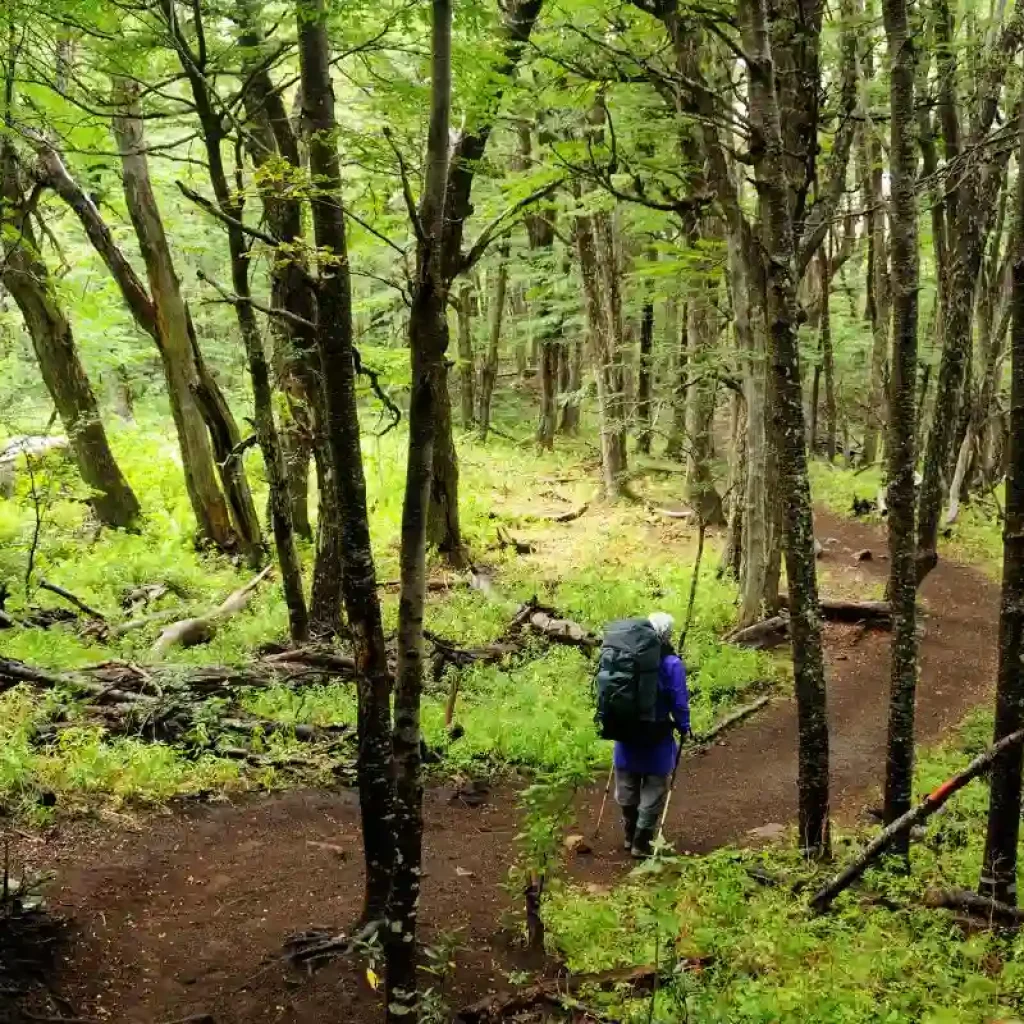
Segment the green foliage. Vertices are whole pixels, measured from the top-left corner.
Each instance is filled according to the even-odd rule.
[[[154,744],[132,739],[107,739],[100,728],[73,725],[61,731],[57,743],[42,747],[33,742],[35,733],[64,703],[60,695],[51,694],[42,699],[26,687],[16,687],[0,696],[0,807],[42,815],[53,800],[39,801],[44,793],[54,795],[58,812],[66,813],[108,803],[163,803],[175,796],[239,788],[244,783],[236,763],[205,754],[193,759],[164,744]],[[74,708],[63,708],[73,716]]]
[[[930,822],[926,839],[913,847],[913,874],[908,877],[872,870],[858,889],[842,895],[833,913],[819,918],[808,913],[804,898],[835,866],[813,867],[802,861],[789,843],[758,852],[726,849],[706,857],[670,859],[653,872],[639,873],[611,893],[595,895],[570,886],[552,893],[546,912],[549,939],[575,971],[587,971],[654,962],[660,946],[661,963],[688,962],[656,1000],[653,1020],[681,1020],[684,1001],[692,1020],[712,1022],[883,1022],[983,1023],[1020,1011],[1024,997],[1024,940],[989,932],[971,935],[952,924],[944,913],[921,908],[921,897],[928,886],[974,886],[981,858],[987,795],[984,785],[973,784]],[[915,785],[920,796],[956,771],[988,741],[992,718],[977,714],[964,727],[958,741],[922,757]],[[606,1007],[617,1020],[648,1020],[647,999]],[[855,832],[839,837],[836,853],[840,861],[853,854],[863,838]]]

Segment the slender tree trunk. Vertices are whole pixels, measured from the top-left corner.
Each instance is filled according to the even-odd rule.
[[[642,454],[649,455],[651,450],[652,424],[651,393],[654,323],[654,304],[649,298],[644,304],[641,315],[637,393],[637,417],[638,421],[637,450]]]
[[[508,243],[503,243],[499,250],[499,261],[495,276],[495,290],[491,302],[488,347],[480,377],[478,422],[481,441],[486,441],[490,426],[492,399],[498,372],[501,335],[506,303],[508,276]]]
[[[322,562],[338,548],[339,513],[335,505],[335,489],[329,479],[331,460],[324,422],[326,415],[321,397],[321,369],[315,330],[305,325],[316,320],[317,299],[304,250],[302,194],[282,184],[282,169],[299,177],[306,168],[297,130],[287,110],[280,90],[275,87],[263,53],[267,49],[258,9],[251,0],[236,0],[240,33],[239,40],[248,56],[243,63],[247,83],[242,97],[247,118],[246,131],[247,149],[258,172],[257,183],[268,227],[282,248],[270,267],[272,306],[292,314],[292,319],[273,318],[270,325],[274,342],[273,367],[276,386],[286,397],[286,407],[281,413],[280,430],[293,528],[302,538],[313,536],[309,513],[309,467],[311,455],[316,464],[319,495],[317,553],[310,612],[316,633],[327,636],[340,626],[341,588],[333,583],[341,574]],[[296,97],[301,111],[301,89]]]
[[[885,205],[882,188],[883,174],[881,146],[873,124],[866,124],[865,129],[869,140],[866,144],[870,155],[869,180],[870,207],[868,216],[869,242],[868,312],[872,333],[872,342],[869,387],[869,420],[864,443],[864,464],[872,464],[878,459],[878,441],[886,426],[886,387],[889,310],[889,278]]]
[[[342,566],[342,587],[358,672],[358,774],[366,876],[363,918],[367,921],[381,921],[386,915],[392,880],[395,847],[390,698],[391,686],[369,527],[355,382],[351,292],[345,218],[341,195],[341,169],[336,147],[335,99],[331,82],[331,62],[324,0],[298,0],[297,15],[304,120],[309,127],[309,170],[320,189],[311,201],[317,250],[331,254],[321,265],[317,288],[317,342],[322,370],[321,401],[331,463],[329,475],[339,522],[335,537]]]
[[[13,298],[23,316],[44,381],[65,430],[84,483],[91,489],[90,504],[100,522],[113,528],[135,529],[141,514],[140,506],[110,449],[92,387],[78,353],[71,326],[59,304],[49,272],[41,258],[27,209],[18,209],[22,201],[13,154],[6,145],[0,148],[0,171],[3,175],[2,192],[6,216],[3,224],[4,258],[0,268],[0,282]]]
[[[1017,176],[1017,227],[1013,235],[1012,351],[1008,474],[1003,542],[1003,577],[999,644],[999,660],[994,737],[997,742],[1021,728],[1024,723],[1024,243],[1024,180]],[[992,768],[986,844],[979,893],[1015,905],[1017,901],[1017,864],[1021,809],[1022,767],[1024,761],[1020,744],[999,755]],[[1020,112],[1018,167],[1024,166],[1024,111]]]
[[[159,0],[165,24],[175,43],[184,76],[188,80],[201,129],[207,160],[207,168],[217,207],[225,219],[236,313],[248,364],[254,399],[254,426],[263,457],[269,486],[272,525],[293,644],[307,639],[309,625],[300,566],[295,546],[286,469],[274,412],[270,371],[251,297],[249,274],[250,255],[247,238],[242,224],[244,192],[229,185],[222,152],[226,126],[211,97],[210,86],[198,55],[193,52],[181,29],[172,0]]]
[[[615,470],[607,475],[606,483],[613,475],[617,481],[615,495],[621,493],[622,485],[621,479],[628,467],[626,443],[627,431],[626,383],[623,357],[625,344],[621,296],[621,268],[612,216],[609,211],[598,211],[592,218],[597,270],[601,283],[601,295],[604,301],[604,315],[606,324],[604,370],[609,451]]]
[[[473,426],[475,415],[475,364],[472,333],[472,296],[471,287],[468,282],[463,282],[459,290],[457,303],[459,366],[459,381],[462,427],[469,431]]]
[[[446,320],[446,280],[443,263],[447,191],[451,188],[448,145],[451,98],[451,0],[432,0],[432,51],[431,104],[424,186],[419,211],[417,261],[410,317],[412,380],[409,413],[409,443],[400,550],[401,587],[398,630],[398,671],[395,694],[393,743],[396,773],[395,827],[397,840],[387,948],[387,1019],[397,1024],[419,1016],[416,976],[417,927],[422,871],[422,802],[420,709],[423,677],[423,622],[426,587],[427,516],[430,502],[432,469],[436,464],[434,445],[438,437],[438,408],[447,401],[444,361],[448,336]]]
[[[887,441],[890,573],[888,593],[893,615],[893,632],[884,820],[889,824],[907,812],[911,805],[913,780],[917,662],[915,534],[916,392],[919,269],[914,124],[915,52],[908,24],[906,0],[884,0],[884,20],[890,60],[891,247],[892,255],[893,325],[888,437]],[[899,838],[895,852],[909,857],[909,832]]]
[[[583,360],[583,344],[577,340],[562,346],[563,366],[568,373],[560,387],[562,398],[559,423],[559,432],[564,435],[574,436],[579,432],[580,418],[580,402],[579,393],[582,386]]]
[[[605,496],[612,501],[621,495],[622,477],[625,471],[624,453],[619,443],[619,425],[616,419],[616,409],[611,392],[614,385],[609,369],[611,362],[607,305],[603,295],[604,288],[598,264],[594,231],[593,217],[577,217],[574,231],[584,288],[584,293],[591,344],[591,356],[597,388],[602,460],[602,479]]]
[[[687,412],[689,389],[689,315],[688,304],[683,302],[680,322],[678,350],[676,366],[676,384],[673,395],[672,406],[672,424],[666,444],[665,453],[667,458],[682,461],[685,455],[687,432]]]
[[[231,509],[232,518],[240,536],[245,538],[244,545],[247,563],[256,569],[263,561],[266,554],[255,504],[244,468],[240,446],[242,439],[228,402],[202,355],[190,314],[188,315],[188,330],[197,376],[195,381],[190,385],[208,429],[223,489]]]
[[[754,167],[762,206],[762,231],[770,342],[775,388],[773,407],[779,441],[779,494],[785,498],[785,550],[791,614],[791,630],[800,750],[798,775],[800,846],[807,856],[826,856],[830,849],[829,808],[829,740],[810,488],[807,472],[806,440],[799,370],[793,228],[786,185],[787,173],[769,39],[765,0],[743,0],[740,9],[745,48],[751,59],[749,75],[751,123],[760,143]]]

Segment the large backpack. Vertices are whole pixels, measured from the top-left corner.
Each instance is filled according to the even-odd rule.
[[[671,728],[666,711],[659,707],[659,672],[661,657],[661,641],[648,619],[626,619],[611,623],[606,627],[595,681],[597,704],[595,720],[602,738],[630,743],[655,741],[668,734]]]

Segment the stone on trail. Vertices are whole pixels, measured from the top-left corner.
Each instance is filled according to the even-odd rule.
[[[786,832],[786,825],[776,822],[771,822],[764,825],[749,830],[747,834],[753,839],[768,841],[775,841],[783,838]]]

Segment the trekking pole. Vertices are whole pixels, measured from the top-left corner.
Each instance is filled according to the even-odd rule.
[[[660,819],[658,834],[659,839],[663,838],[663,832],[675,786],[676,778],[683,750],[683,738],[681,737],[670,779],[669,789]]]
[[[599,837],[608,798],[612,785],[614,773],[614,761],[610,768],[600,808],[599,815],[593,836],[595,840]]]

